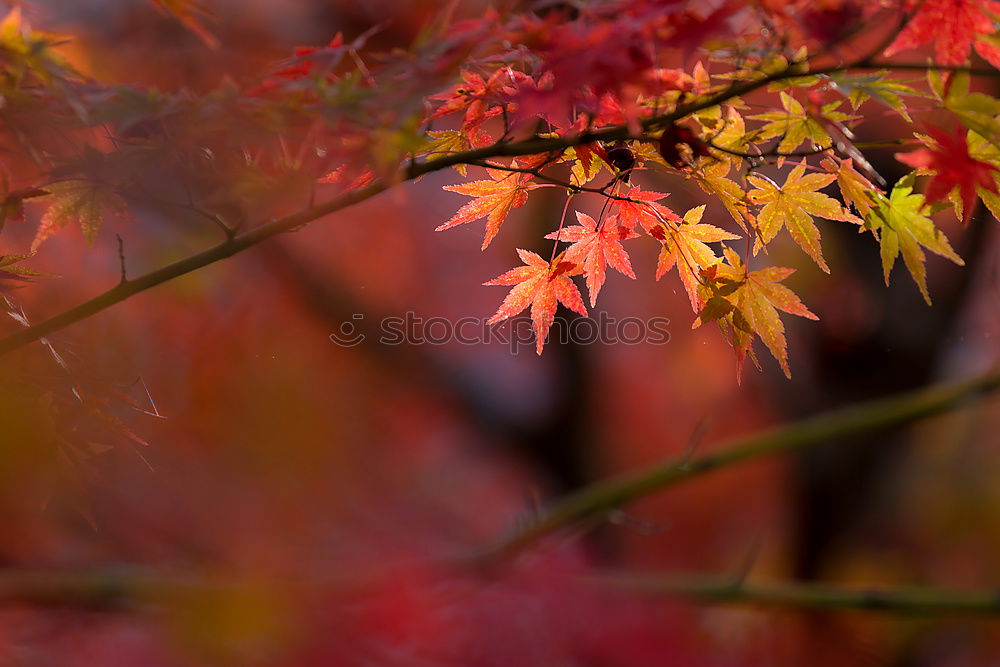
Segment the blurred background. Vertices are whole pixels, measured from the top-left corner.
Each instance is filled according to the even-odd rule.
[[[832,276],[824,276],[790,244],[772,249],[771,263],[801,268],[788,282],[820,320],[787,322],[793,379],[787,381],[769,357],[737,383],[733,352],[711,326],[692,330],[690,304],[676,276],[654,282],[655,248],[631,241],[636,282],[611,273],[592,316],[670,319],[667,344],[607,345],[551,341],[539,358],[529,342],[512,354],[508,343],[380,345],[378,325],[387,317],[490,317],[506,291],[481,284],[517,264],[513,248],[549,252],[538,240],[562,214],[563,194],[541,189],[513,214],[489,249],[480,253],[481,223],[433,233],[466,199],[440,189],[458,176],[435,173],[125,302],[4,360],[1,396],[0,562],[7,568],[87,569],[240,579],[253,587],[172,596],[157,607],[104,610],[9,608],[0,614],[0,656],[10,665],[838,665],[947,666],[1000,665],[1000,626],[994,621],[704,606],[609,593],[581,581],[595,567],[716,574],[856,585],[923,585],[991,590],[1000,582],[1000,494],[994,399],[909,427],[814,447],[796,456],[737,466],[635,503],[583,536],[558,537],[539,552],[479,578],[427,564],[480,549],[532,517],[546,502],[596,479],[680,456],[692,447],[705,454],[725,439],[838,406],[985,370],[993,365],[1000,326],[996,221],[979,211],[965,230],[946,212],[939,220],[967,267],[929,260],[930,309],[900,268],[885,287],[876,243],[845,224],[820,222]],[[298,45],[324,45],[338,31],[349,40],[380,24],[369,44],[376,51],[408,45],[440,2],[218,1],[203,21],[222,46],[217,49],[150,3],[121,0],[47,0],[21,4],[33,26],[74,37],[64,48],[79,69],[105,80],[203,92],[228,81],[248,83]],[[131,220],[110,221],[89,252],[74,229],[49,240],[33,267],[59,276],[8,294],[13,308],[33,322],[84,300],[119,280],[119,234],[130,272],[147,271],[219,240],[212,226],[141,211]],[[671,194],[665,203],[679,213],[706,201],[694,182],[637,172],[642,186]],[[899,130],[881,107],[868,105],[858,141],[876,142]],[[28,247],[41,210],[28,203],[27,222],[5,228],[5,253]],[[904,174],[889,148],[866,154],[890,183]],[[710,202],[705,221],[736,231],[722,207]],[[353,347],[334,344],[347,323],[366,339]],[[72,401],[74,387],[85,387],[97,405]],[[486,3],[461,2],[459,11],[474,17]],[[597,217],[600,199],[582,205]]]

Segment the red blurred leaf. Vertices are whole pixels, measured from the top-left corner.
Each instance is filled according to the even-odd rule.
[[[933,44],[937,63],[943,65],[960,65],[965,62],[972,47],[984,58],[995,66],[1000,67],[1000,48],[977,37],[981,35],[991,35],[996,32],[995,17],[1000,15],[1000,2],[989,0],[912,0],[906,4],[910,10],[916,8],[917,12],[904,29],[886,50],[885,55],[890,56],[902,51],[919,47],[925,44]]]
[[[896,159],[914,168],[933,172],[924,195],[929,203],[944,200],[957,188],[962,201],[963,223],[967,223],[975,203],[978,187],[993,193],[998,193],[997,177],[1000,173],[996,166],[976,159],[970,155],[965,131],[958,129],[952,134],[938,128],[929,127],[927,131],[936,144],[910,153],[896,153]]]
[[[86,241],[90,244],[95,239],[108,214],[117,215],[123,214],[125,210],[125,202],[117,193],[114,188],[106,184],[90,180],[72,179],[51,184],[46,187],[51,198],[48,209],[43,216],[38,230],[31,246],[33,252],[44,241],[61,228],[71,223],[79,225]]]

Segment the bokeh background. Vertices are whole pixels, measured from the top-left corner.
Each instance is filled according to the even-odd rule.
[[[107,610],[21,606],[0,613],[0,657],[10,665],[822,665],[963,666],[1000,664],[1000,625],[994,621],[723,607],[611,593],[584,581],[597,568],[727,575],[859,585],[927,585],[990,590],[1000,583],[1000,498],[996,400],[985,400],[940,418],[717,472],[629,506],[583,535],[562,535],[497,572],[473,576],[434,564],[482,548],[529,519],[549,500],[598,478],[680,456],[693,445],[705,453],[728,438],[837,406],[987,369],[994,363],[1000,299],[996,221],[979,211],[965,230],[943,213],[941,224],[968,266],[929,261],[930,309],[900,269],[885,287],[876,245],[841,223],[821,226],[833,276],[824,276],[793,247],[775,246],[772,262],[801,268],[789,282],[821,320],[788,323],[793,378],[787,381],[769,357],[737,383],[733,352],[711,326],[692,330],[689,303],[675,276],[654,282],[655,251],[634,240],[635,282],[611,274],[595,310],[611,317],[670,318],[667,345],[549,344],[539,358],[528,344],[512,355],[506,344],[379,345],[375,328],[383,317],[489,317],[506,292],[481,285],[514,265],[514,248],[533,248],[562,212],[563,196],[554,190],[538,190],[483,253],[479,224],[433,233],[465,200],[441,189],[457,176],[440,172],[148,292],[49,338],[68,370],[43,345],[6,359],[0,397],[3,460],[0,466],[0,562],[6,569],[94,569],[251,581],[251,588],[178,593],[156,605]],[[254,0],[213,2],[208,24],[223,46],[216,50],[151,4],[121,0],[47,0],[22,4],[34,26],[75,36],[63,49],[80,69],[106,80],[200,91],[252,79],[299,44],[324,44],[339,30],[349,39],[380,23],[370,48],[404,47],[441,3],[394,1],[359,3]],[[118,233],[131,272],[147,270],[216,242],[218,230],[151,211],[109,224],[90,251],[74,229],[50,240],[34,266],[64,278],[40,280],[9,296],[31,321],[93,296],[118,280]],[[705,201],[694,183],[638,172],[636,181],[671,194],[667,204],[679,212]],[[882,107],[868,105],[858,141],[877,142],[898,129]],[[29,245],[40,210],[28,205],[28,221],[4,229],[5,242],[18,249]],[[66,398],[78,384],[105,398],[101,418]],[[903,175],[889,148],[867,152],[887,181]],[[356,347],[337,346],[329,337],[348,322],[368,337]],[[723,209],[710,203],[707,220],[731,228]],[[459,10],[474,17],[486,3],[461,2]]]

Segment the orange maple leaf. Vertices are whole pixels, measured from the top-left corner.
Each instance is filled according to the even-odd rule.
[[[530,174],[506,171],[502,169],[487,169],[492,180],[483,180],[452,186],[445,186],[443,189],[476,198],[460,208],[452,218],[437,227],[435,231],[439,231],[487,217],[486,233],[481,249],[487,248],[511,210],[522,206],[527,200],[527,191],[540,186],[530,183]],[[511,167],[518,166],[515,160]]]
[[[764,176],[750,175],[747,180],[757,188],[747,194],[753,203],[763,206],[758,215],[759,233],[756,250],[772,240],[782,226],[786,227],[795,241],[817,264],[826,273],[830,272],[822,254],[819,231],[813,222],[813,216],[861,223],[860,219],[846,212],[841,204],[834,199],[817,191],[836,180],[836,174],[814,174],[804,175],[805,165],[800,163],[791,172],[783,185],[779,186]]]
[[[621,244],[622,240],[639,237],[630,228],[620,224],[618,216],[612,216],[599,226],[591,216],[577,211],[576,215],[580,224],[564,228],[545,237],[549,239],[573,243],[565,252],[565,261],[582,264],[592,307],[596,305],[596,299],[606,279],[606,266],[610,266],[629,278],[636,279],[627,253]]]
[[[532,322],[536,338],[536,352],[540,355],[553,320],[558,303],[586,317],[587,311],[577,288],[569,276],[579,274],[582,269],[579,264],[566,260],[562,254],[550,263],[535,253],[521,249],[516,250],[525,266],[515,268],[483,284],[486,285],[514,285],[494,315],[488,320],[488,324],[494,324],[517,315],[530,305]]]
[[[778,314],[778,310],[817,321],[817,316],[806,307],[795,293],[780,283],[793,273],[794,269],[782,267],[768,267],[752,272],[747,272],[738,255],[727,248],[724,253],[729,264],[717,264],[712,272],[712,284],[705,290],[711,294],[693,326],[697,328],[703,321],[724,320],[732,325],[732,340],[741,364],[750,348],[754,334],[760,338],[780,365],[786,377],[791,377],[788,362],[787,347],[783,324]]]
[[[681,222],[676,228],[663,226],[662,238],[654,234],[663,244],[658,260],[656,279],[658,280],[668,271],[675,266],[688,295],[693,309],[697,312],[703,303],[698,294],[699,280],[696,274],[701,270],[718,262],[718,257],[706,243],[738,239],[740,237],[717,227],[700,222],[706,206],[702,205],[688,211]]]

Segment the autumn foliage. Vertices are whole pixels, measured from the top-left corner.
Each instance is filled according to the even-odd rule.
[[[791,384],[819,319],[830,312],[845,340],[865,328],[875,307],[851,295],[906,280],[910,295],[938,309],[935,274],[963,264],[977,220],[1000,218],[1000,3],[987,0],[719,0],[635,0],[390,3],[377,19],[346,2],[296,2],[273,10],[286,33],[222,3],[154,0],[123,9],[119,33],[54,1],[12,3],[0,25],[0,287],[8,322],[0,333],[2,424],[12,448],[0,515],[28,534],[24,548],[2,554],[11,568],[127,562],[168,577],[141,589],[165,609],[168,640],[143,633],[130,664],[248,664],[691,665],[792,663],[815,648],[809,625],[726,654],[698,635],[697,622],[676,606],[637,606],[617,593],[578,586],[594,562],[584,548],[551,548],[523,561],[510,545],[482,558],[483,546],[507,528],[532,473],[461,459],[453,475],[471,475],[465,498],[439,504],[476,527],[450,536],[436,496],[450,491],[438,477],[426,482],[426,516],[392,495],[441,463],[435,444],[457,404],[482,423],[487,441],[499,433],[489,381],[470,382],[462,362],[407,348],[319,363],[328,348],[296,341],[319,321],[346,332],[373,313],[428,303],[509,331],[527,310],[533,335],[530,374],[562,362],[554,328],[659,294],[680,296],[643,315],[670,317],[674,339],[712,334],[679,365],[685,381],[659,399],[646,362],[606,364],[631,390],[593,396],[610,438],[621,424],[641,425],[651,412],[681,419],[685,400],[732,406],[733,419],[762,425],[783,410],[712,399],[778,369]],[[144,345],[189,342],[160,380],[175,408],[191,417],[161,428],[174,443],[150,507],[127,509],[168,547],[123,528],[102,544],[38,528],[31,513],[50,503],[78,530],[101,532],[112,502],[81,502],[102,477],[106,452],[127,450],[155,470],[158,429],[136,420],[168,418],[113,325],[76,342],[71,326],[116,309],[150,316]],[[408,441],[419,434],[425,447],[389,472],[360,449],[328,450],[323,442]],[[300,244],[291,232],[340,212],[355,216],[342,234]],[[237,467],[235,491],[207,516],[198,509],[213,502],[211,474],[195,471],[204,457],[211,471]],[[318,538],[297,508],[302,498],[333,507],[337,529]],[[273,331],[292,361],[265,373],[259,367],[264,331]],[[127,299],[169,282],[176,300],[149,314]],[[199,448],[212,440],[259,443],[251,454]],[[568,419],[535,439],[550,447],[583,421]],[[250,492],[257,474],[274,467],[269,503]],[[287,545],[272,545],[245,505],[267,526],[295,533]],[[26,622],[65,630],[27,601]],[[101,630],[109,645],[129,642],[126,623]],[[215,585],[218,572],[254,580],[247,589]],[[191,470],[192,502],[182,510],[167,500],[185,495],[185,470]],[[310,43],[286,43],[314,23],[324,28]],[[331,283],[372,287],[365,295],[332,293]],[[527,403],[546,401],[531,392],[510,401],[534,419]],[[876,268],[874,281],[854,268],[864,252]],[[427,407],[424,382],[451,397]],[[239,254],[225,279],[206,268]],[[506,361],[492,360],[483,376],[500,380]],[[129,607],[114,591],[94,606]],[[226,422],[228,400],[252,406]],[[97,646],[82,664],[101,664],[108,647]],[[332,408],[321,400],[325,390],[350,399]],[[634,461],[661,460],[663,453],[638,449]],[[186,515],[197,525],[195,544],[186,544]],[[271,443],[296,462],[275,465]],[[228,544],[206,537],[225,524]],[[732,350],[723,362],[712,352],[718,343]],[[845,229],[866,244],[846,246]],[[277,284],[296,284],[294,299]]]

